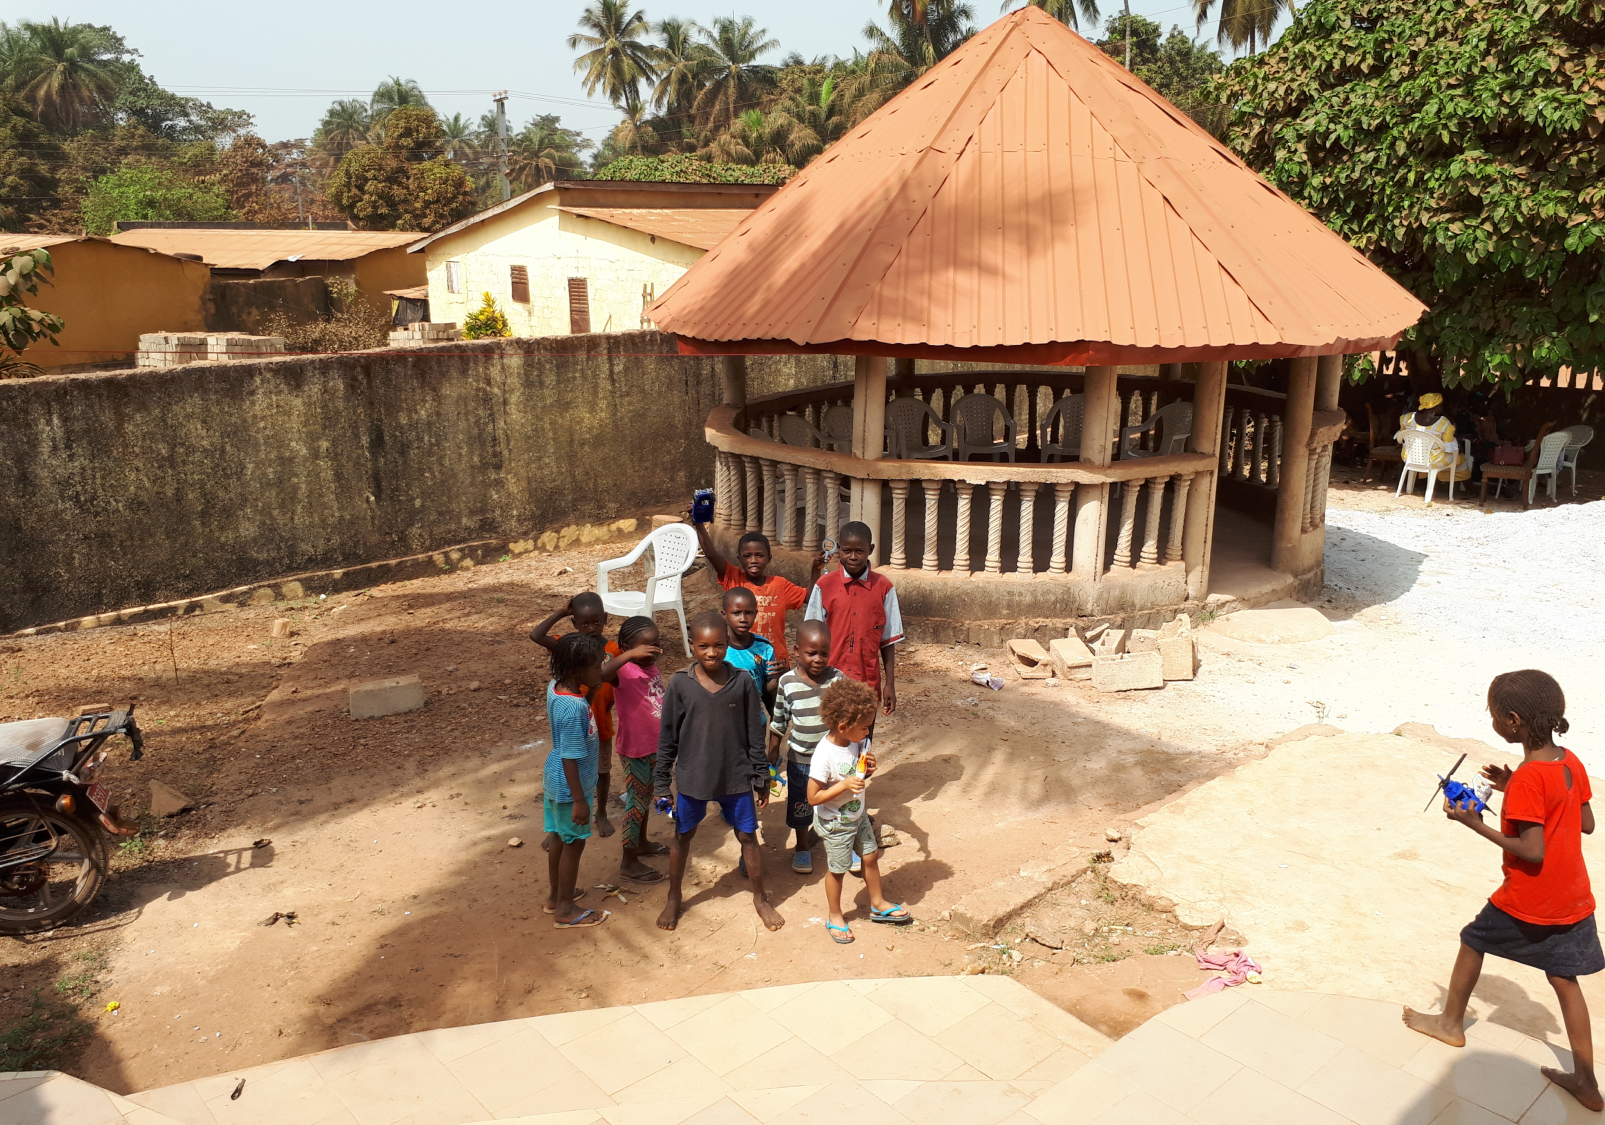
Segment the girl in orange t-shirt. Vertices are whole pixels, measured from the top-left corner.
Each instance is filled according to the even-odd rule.
[[[1477,917],[1461,931],[1461,943],[1442,1014],[1430,1015],[1404,1008],[1405,1024],[1453,1046],[1463,1046],[1465,1010],[1487,953],[1543,970],[1558,997],[1574,1060],[1573,1073],[1542,1067],[1542,1073],[1592,1111],[1605,1107],[1594,1072],[1590,1017],[1577,977],[1605,970],[1605,963],[1594,917],[1595,903],[1582,852],[1581,837],[1594,831],[1590,781],[1577,756],[1552,740],[1568,730],[1563,692],[1553,677],[1536,669],[1498,675],[1490,685],[1487,702],[1494,729],[1505,741],[1524,745],[1524,762],[1514,770],[1502,765],[1486,765],[1481,774],[1504,794],[1499,829],[1489,826],[1475,809],[1444,802],[1445,814],[1502,847],[1504,880]]]

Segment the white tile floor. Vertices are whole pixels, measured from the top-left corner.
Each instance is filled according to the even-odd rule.
[[[1564,1051],[1495,1025],[1473,1025],[1466,1049],[1454,1050],[1403,1029],[1397,1004],[1243,987],[1170,1009],[1115,1044],[1008,978],[983,976],[819,983],[438,1030],[369,1043],[123,1097],[55,1073],[0,1074],[0,1125],[778,1125],[862,1119],[904,1125],[1544,1125],[1600,1120],[1544,1081],[1539,1065],[1571,1065]],[[247,1080],[240,1099],[229,1097],[241,1077]]]

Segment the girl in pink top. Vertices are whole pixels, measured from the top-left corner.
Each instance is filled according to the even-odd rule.
[[[638,616],[624,620],[619,633],[620,655],[611,658],[602,666],[602,679],[615,685],[614,701],[617,731],[614,743],[625,773],[625,813],[621,827],[622,847],[621,876],[638,883],[648,884],[662,881],[664,874],[641,862],[640,856],[663,856],[668,850],[663,844],[652,845],[645,836],[647,813],[650,805],[665,686],[656,660],[661,653],[658,628],[650,617]]]

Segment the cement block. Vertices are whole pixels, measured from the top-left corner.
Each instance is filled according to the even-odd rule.
[[[1088,861],[1081,858],[1038,873],[1024,873],[1013,875],[978,889],[963,897],[951,908],[951,921],[960,928],[978,937],[991,938],[1010,920],[1029,907],[1042,896],[1067,885],[1088,869]]]
[[[1129,635],[1126,646],[1126,652],[1131,653],[1153,652],[1158,651],[1159,631],[1147,629],[1133,629]]]
[[[154,780],[149,783],[151,792],[150,811],[153,816],[169,817],[175,815],[192,806],[190,799],[174,788],[158,780]]]
[[[1113,692],[1140,689],[1162,688],[1164,684],[1163,659],[1158,651],[1110,656],[1095,656],[1092,666],[1093,685],[1100,691]]]
[[[1101,657],[1118,655],[1126,651],[1127,639],[1127,630],[1111,627],[1103,631],[1092,646],[1094,654]]]
[[[419,677],[415,674],[354,685],[349,691],[349,713],[352,720],[397,714],[424,707],[425,700]]]
[[[1047,679],[1053,672],[1049,652],[1035,639],[1010,639],[1005,646],[1015,671],[1024,679]]]
[[[1065,638],[1056,638],[1048,643],[1050,660],[1058,676],[1063,679],[1079,678],[1083,679],[1090,675],[1090,670],[1093,660],[1093,653],[1079,637],[1073,634]]]
[[[1162,637],[1158,642],[1158,652],[1161,658],[1163,679],[1167,681],[1179,681],[1192,680],[1195,674],[1196,664],[1195,643],[1191,635]]]

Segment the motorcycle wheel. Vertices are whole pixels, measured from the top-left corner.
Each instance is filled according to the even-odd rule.
[[[101,889],[109,867],[103,836],[98,828],[77,817],[56,812],[48,796],[19,794],[0,799],[0,934],[11,935],[44,931],[60,926],[86,907]]]

